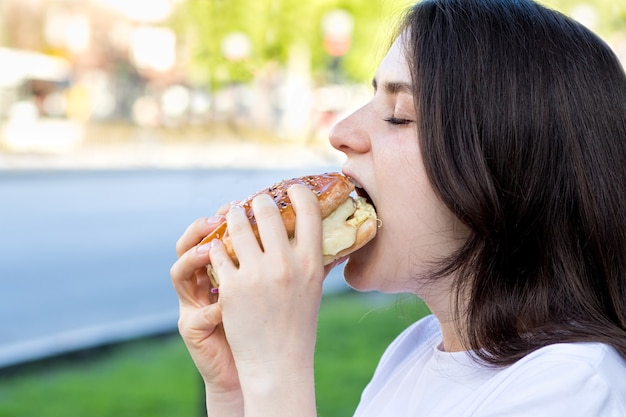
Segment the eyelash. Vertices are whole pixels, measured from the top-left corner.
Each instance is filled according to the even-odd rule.
[[[386,118],[383,120],[393,125],[405,125],[411,123],[411,120],[398,118],[397,118],[393,116]]]

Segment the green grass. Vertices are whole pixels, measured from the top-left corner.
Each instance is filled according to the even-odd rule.
[[[20,374],[3,378],[0,384],[0,417],[24,417],[28,416],[51,417],[89,417],[172,416],[197,416],[199,390],[197,377],[181,342],[175,336],[132,343],[100,353],[92,358],[69,359],[36,365]]]
[[[177,417],[195,417],[199,415],[202,394],[199,377],[178,335],[163,337],[129,343],[100,351],[96,354],[73,356],[23,367],[17,372],[0,372],[0,417]],[[349,294],[324,298],[321,310],[316,357],[316,374],[318,413],[320,417],[342,417],[352,415],[362,390],[371,376],[377,362],[387,344],[410,323],[428,312],[425,306],[413,298]]]
[[[370,379],[381,355],[392,340],[411,323],[428,313],[426,306],[413,297],[403,296],[375,296],[362,294],[348,296],[332,297],[323,300],[320,316],[316,355],[316,378],[318,413],[319,417],[346,417],[352,415],[358,403],[362,390]]]

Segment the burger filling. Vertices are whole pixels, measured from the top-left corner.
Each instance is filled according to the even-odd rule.
[[[340,205],[336,210],[323,220],[323,256],[334,256],[343,250],[352,246],[356,240],[357,230],[360,224],[369,218],[377,218],[373,206],[368,203],[365,198],[361,197],[350,198]]]

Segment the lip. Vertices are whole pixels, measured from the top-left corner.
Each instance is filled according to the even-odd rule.
[[[343,169],[342,174],[351,180],[355,185],[355,191],[358,196],[363,197],[371,204],[372,204],[376,210],[376,206],[371,196],[362,182],[355,176],[350,172]]]
[[[362,186],[361,182],[357,179],[357,177],[348,171],[344,169],[343,171],[342,169],[342,174],[346,177],[354,184],[356,189],[358,184],[361,188]]]

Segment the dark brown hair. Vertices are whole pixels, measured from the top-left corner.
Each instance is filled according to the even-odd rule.
[[[603,41],[579,23],[529,0],[427,0],[412,6],[401,27],[412,72],[422,154],[429,178],[440,198],[470,230],[469,240],[455,255],[441,264],[435,277],[455,272],[457,294],[470,302],[461,315],[462,325],[468,332],[468,348],[477,349],[482,360],[504,366],[545,345],[562,342],[594,341],[609,344],[626,356],[626,77],[617,57]]]

